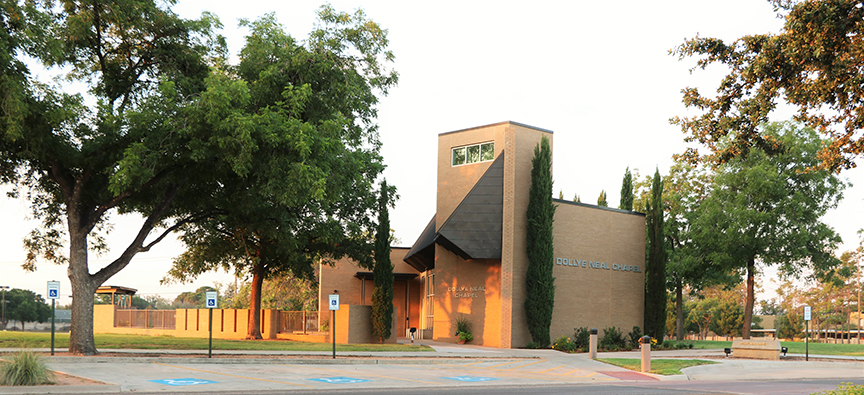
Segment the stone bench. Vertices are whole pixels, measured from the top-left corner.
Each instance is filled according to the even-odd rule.
[[[779,360],[781,349],[780,343],[777,339],[763,338],[757,338],[753,339],[734,339],[732,344],[733,356],[737,358],[765,359],[766,360]]]

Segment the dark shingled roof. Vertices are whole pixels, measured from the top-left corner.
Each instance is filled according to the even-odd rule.
[[[438,243],[465,259],[500,259],[502,254],[503,200],[504,156],[502,152],[495,160],[438,231]]]
[[[436,225],[436,219],[434,215],[431,220],[409,251],[403,259],[407,263],[414,268],[421,272],[434,268],[434,246],[436,235],[435,231]]]
[[[437,232],[435,232],[436,221],[434,216],[403,260],[420,272],[434,268],[435,259],[434,244],[437,243],[465,259],[500,259],[502,247],[503,209],[503,152],[495,160]]]

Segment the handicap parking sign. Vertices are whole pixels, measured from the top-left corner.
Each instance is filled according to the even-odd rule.
[[[471,376],[454,376],[452,377],[444,377],[442,378],[453,380],[465,382],[482,382],[486,381],[497,380],[496,378],[483,377]]]
[[[217,306],[217,297],[218,293],[214,291],[209,291],[205,293],[206,297],[206,307],[209,308],[216,308]]]
[[[177,379],[150,380],[147,381],[173,386],[189,386],[194,385],[209,384],[218,383],[218,382],[207,380],[202,379],[186,378],[181,378]]]
[[[48,281],[47,284],[48,295],[47,299],[59,299],[59,294],[60,282],[58,281]]]
[[[308,380],[328,383],[335,384],[346,384],[367,382],[371,380],[346,377],[327,377],[325,378],[318,378],[308,379]]]

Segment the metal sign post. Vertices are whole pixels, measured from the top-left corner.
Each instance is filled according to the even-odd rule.
[[[47,284],[48,295],[48,299],[52,300],[51,330],[51,355],[54,356],[55,354],[54,347],[55,349],[55,301],[59,299],[60,287],[60,282],[56,281],[48,281]]]
[[[805,333],[805,361],[809,361],[809,322],[811,319],[811,306],[804,306]]]
[[[209,325],[208,323],[209,331],[208,358],[212,358],[212,337],[213,327],[212,323],[213,317],[213,310],[217,305],[217,297],[218,293],[215,291],[207,291],[206,294],[206,306],[209,311]]]
[[[335,335],[336,337],[335,329],[336,331],[335,317],[335,313],[339,308],[339,299],[338,290],[334,290],[334,294],[329,294],[329,303],[328,305],[331,312],[331,332],[333,356],[334,360],[336,357],[336,342]]]

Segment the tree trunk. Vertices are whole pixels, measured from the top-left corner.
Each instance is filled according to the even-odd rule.
[[[70,220],[69,228],[70,238],[70,246],[69,265],[67,272],[72,288],[72,319],[70,332],[69,353],[75,355],[97,355],[93,330],[94,309],[93,304],[93,296],[99,284],[94,284],[88,269],[87,234],[79,229],[77,222],[69,216]]]
[[[676,339],[679,341],[683,340],[684,336],[684,328],[683,305],[683,285],[680,278],[676,280]]]
[[[742,339],[750,339],[750,330],[752,319],[755,295],[754,297],[755,279],[755,257],[748,258],[747,269],[747,290],[744,311],[744,320],[742,334]]]
[[[263,259],[259,259],[253,266],[253,272],[252,285],[250,295],[250,317],[247,335],[246,339],[263,339],[260,331],[261,313],[261,294],[264,276],[264,264]]]

